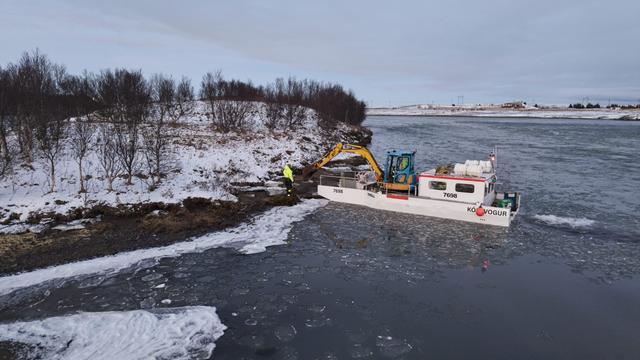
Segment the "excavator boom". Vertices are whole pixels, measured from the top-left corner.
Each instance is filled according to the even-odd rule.
[[[303,169],[303,178],[307,179],[314,173],[328,163],[340,153],[351,153],[356,154],[362,157],[367,161],[375,175],[377,181],[382,181],[383,177],[383,173],[375,159],[367,148],[359,145],[347,144],[338,143],[336,146],[318,161],[308,166]]]

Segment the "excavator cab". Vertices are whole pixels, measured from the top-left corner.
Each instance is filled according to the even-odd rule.
[[[394,150],[390,151],[387,151],[384,172],[384,185],[387,190],[408,191],[412,189],[417,183],[415,171],[414,167],[415,151],[401,151]]]

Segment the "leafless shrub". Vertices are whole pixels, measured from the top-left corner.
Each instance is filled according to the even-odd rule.
[[[279,98],[277,89],[276,89],[275,85],[271,84],[264,89],[265,97],[265,119],[264,123],[266,127],[270,130],[274,130],[280,127],[282,122],[284,107]]]
[[[223,78],[220,71],[213,73],[207,73],[203,78],[201,86],[201,98],[207,101],[210,107],[210,118],[215,128],[222,132],[237,131],[245,131],[249,123],[249,118],[255,111],[255,104],[242,96],[247,91],[246,87],[239,85],[242,82],[234,81],[227,82]]]
[[[176,89],[174,102],[175,102],[174,110],[171,117],[173,122],[177,122],[177,120],[187,114],[191,113],[193,105],[194,97],[194,90],[190,80],[184,76],[178,84]]]
[[[283,126],[285,130],[299,128],[305,120],[306,110],[302,104],[304,103],[304,83],[296,81],[294,78],[288,78],[286,82],[282,79],[276,79],[275,86],[279,100],[279,101],[283,106],[283,110],[282,114],[283,118]]]
[[[52,117],[49,121],[39,124],[36,130],[36,136],[39,153],[43,159],[45,168],[49,171],[49,191],[54,193],[56,185],[55,172],[58,159],[63,149],[65,133],[64,134],[65,126],[64,117]]]
[[[96,145],[96,149],[100,166],[104,176],[107,181],[107,191],[113,191],[113,181],[121,174],[122,170],[116,152],[116,143],[115,145],[116,133],[113,124],[103,123],[99,127]]]
[[[44,166],[48,169],[50,186],[49,191],[54,193],[56,185],[55,173],[57,161],[64,147],[66,120],[72,113],[71,107],[67,99],[72,97],[70,86],[71,87],[72,82],[63,67],[51,64],[45,59],[42,63],[43,68],[41,70],[43,75],[41,93],[36,95],[39,99],[39,103],[34,109],[36,122],[35,137],[37,141],[39,153],[44,160]]]
[[[10,148],[8,136],[12,122],[14,118],[16,101],[15,96],[15,85],[11,70],[0,67],[0,177],[4,176],[11,167],[13,158],[13,153]]]
[[[115,152],[122,168],[126,175],[128,185],[132,185],[132,177],[136,169],[139,149],[139,137],[140,125],[147,119],[151,112],[151,97],[150,88],[140,70],[132,71],[120,69],[113,71],[103,71],[98,81],[97,97],[102,105],[100,112],[103,117],[109,120],[114,124],[115,134]]]
[[[91,141],[95,132],[95,128],[89,121],[89,117],[85,116],[83,117],[76,117],[71,125],[71,130],[69,136],[71,148],[74,159],[78,165],[78,172],[80,184],[79,193],[85,193],[86,191],[83,167],[84,160],[91,150]]]
[[[176,97],[175,84],[172,79],[159,75],[155,75],[151,81],[151,90],[153,103],[154,103],[152,115],[147,123],[143,126],[143,152],[145,157],[151,180],[151,185],[154,189],[160,181],[166,159],[168,146],[167,124],[166,119],[172,115],[174,98]]]

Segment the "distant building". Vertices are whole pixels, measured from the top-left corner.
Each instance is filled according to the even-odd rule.
[[[503,108],[516,109],[520,109],[525,108],[525,105],[523,101],[517,101],[513,102],[504,103],[500,106]]]

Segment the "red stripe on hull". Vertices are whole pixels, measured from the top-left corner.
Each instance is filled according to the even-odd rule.
[[[408,196],[398,195],[390,194],[386,194],[387,198],[397,199],[404,200],[408,200],[409,197]]]
[[[441,176],[427,175],[420,175],[417,177],[422,178],[442,179],[449,180],[456,180],[465,181],[480,182],[484,182],[489,180],[475,179],[466,178],[452,177]]]

